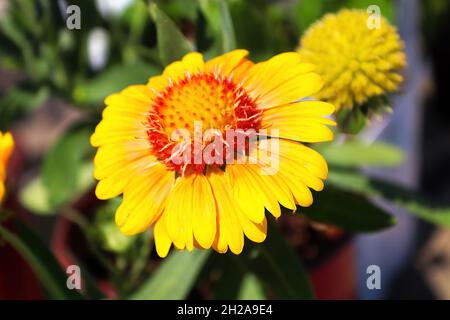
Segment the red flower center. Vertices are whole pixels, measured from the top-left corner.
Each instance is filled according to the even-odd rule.
[[[147,132],[153,154],[160,160],[166,163],[167,167],[182,174],[187,171],[204,172],[207,165],[220,166],[243,155],[248,154],[249,148],[249,139],[254,139],[261,123],[260,112],[255,101],[247,93],[243,88],[233,83],[230,78],[210,73],[200,73],[195,75],[187,75],[183,78],[173,83],[160,92],[154,101],[148,116],[148,127]]]

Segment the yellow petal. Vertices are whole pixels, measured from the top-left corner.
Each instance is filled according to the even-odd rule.
[[[326,162],[322,155],[316,151],[300,143],[294,142],[293,141],[279,140],[279,154],[281,158],[281,162],[286,161],[284,162],[291,163],[297,163],[298,166],[304,168],[314,175],[318,177],[323,180],[327,178],[328,172],[328,167]]]
[[[122,203],[116,213],[116,222],[122,232],[129,235],[137,234],[147,229],[163,211],[168,196],[174,183],[174,173],[166,170],[165,166],[160,164],[134,177],[124,190],[124,195]]]
[[[133,177],[144,173],[150,167],[154,166],[156,162],[154,156],[149,155],[128,163],[124,163],[122,167],[108,176],[99,181],[96,188],[96,195],[98,198],[103,200],[112,198],[117,196],[122,193],[125,187]]]
[[[271,175],[266,175],[262,174],[261,179],[265,185],[269,188],[270,192],[272,192],[282,206],[283,206],[294,211],[296,210],[296,207],[294,199],[289,187],[284,179],[277,174]],[[256,173],[257,170],[256,167],[252,167],[252,170]]]
[[[179,177],[176,182],[167,200],[167,205],[163,213],[166,223],[166,229],[170,238],[178,249],[184,249],[185,247],[192,251],[193,245],[193,201],[192,186],[195,179],[195,175],[191,175],[186,177]]]
[[[132,122],[122,122],[112,121],[108,119],[105,119],[98,124],[93,135],[92,135],[90,140],[92,145],[96,147],[103,145],[122,142],[125,141],[131,141],[137,139],[143,139],[146,137],[147,133],[143,123],[137,119]]]
[[[5,191],[5,187],[3,181],[0,181],[0,205],[2,202],[4,197]]]
[[[256,64],[249,71],[248,77],[244,82],[244,86],[249,93],[256,99],[259,107],[263,109],[294,102],[312,95],[321,89],[323,82],[321,78],[318,74],[313,72],[314,65],[307,63],[302,63],[299,54],[294,52],[290,52],[277,55],[267,61]]]
[[[183,57],[182,61],[188,71],[192,73],[197,73],[201,71],[203,71],[204,67],[203,55],[197,52],[192,52],[187,54]]]
[[[274,181],[285,181],[288,187],[290,192],[293,196],[296,204],[304,206],[308,206],[312,204],[312,196],[309,188],[319,191],[323,189],[323,181],[326,177],[328,172],[327,164],[321,155],[315,151],[300,144],[295,142],[283,140],[278,140],[278,150],[269,149],[267,144],[259,144],[259,152],[269,155],[278,159],[279,166],[273,175],[267,177],[273,177]],[[262,170],[271,164],[261,157],[257,159]]]
[[[263,128],[270,129],[269,135],[275,135],[281,138],[306,142],[318,142],[333,140],[333,134],[328,126],[334,126],[336,122],[326,117],[331,115],[334,110],[333,105],[324,102],[316,101],[302,101],[299,102],[272,108],[263,112],[261,124]]]
[[[0,166],[6,167],[6,166],[14,148],[14,141],[12,135],[8,132],[7,132],[3,134],[0,132]]]
[[[156,250],[158,254],[161,258],[165,258],[167,255],[171,246],[172,242],[169,237],[165,228],[165,224],[162,217],[155,224],[154,231],[154,235]]]
[[[222,172],[213,172],[208,177],[211,184],[216,202],[218,214],[218,222],[219,226],[216,239],[213,245],[218,252],[226,252],[228,246],[234,254],[240,254],[242,251],[244,243],[243,230],[239,220],[238,215],[245,215],[240,210],[237,204],[232,197],[230,185]]]
[[[203,71],[204,64],[203,57],[200,53],[194,52],[186,54],[181,61],[175,61],[165,68],[163,75],[169,79],[174,82],[185,77],[188,73],[193,74]]]
[[[97,126],[94,133],[91,137],[91,144],[95,147],[107,144],[133,140],[137,138],[144,138],[147,136],[145,127],[146,117],[151,108],[151,104],[155,95],[146,85],[135,85],[127,88],[117,94],[113,94],[106,98],[105,102],[107,106],[103,112],[103,120]]]
[[[161,75],[157,76],[154,76],[150,78],[147,84],[147,86],[154,94],[158,94],[166,89],[166,87],[170,84],[167,76]]]
[[[238,67],[241,62],[245,61],[244,58],[248,55],[248,51],[239,49],[240,50],[234,50],[229,52],[210,60],[205,63],[205,71],[208,72],[218,73],[225,76],[229,76],[233,71],[236,67]]]
[[[277,217],[281,214],[278,202],[276,198],[270,192],[266,192],[267,186],[264,185],[260,177],[253,174],[246,164],[238,164],[236,165],[228,165],[226,168],[226,175],[233,190],[233,195],[247,217],[252,221],[256,223],[261,223],[265,217],[265,207]]]
[[[6,167],[5,167],[1,165],[0,166],[0,183],[3,183],[5,181],[6,177]]]
[[[211,247],[216,235],[216,221],[217,215],[214,197],[208,179],[203,175],[197,175],[192,186],[193,206],[192,208],[194,221],[193,224],[193,231],[196,240],[201,247],[206,249]]]
[[[210,248],[215,238],[216,232],[216,221],[217,215],[214,197],[208,179],[203,175],[196,175],[195,174],[185,177],[179,177],[167,201],[167,206],[163,214],[166,222],[166,229],[171,239],[178,248],[182,248],[186,247],[188,250],[192,250],[194,243],[194,236],[197,244],[203,248]]]
[[[278,106],[273,108],[264,110],[263,114],[266,119],[278,118],[283,118],[286,114],[293,115],[300,117],[312,118],[317,117],[321,117],[321,118],[330,116],[335,112],[335,108],[332,104],[320,101],[312,100],[306,100],[284,105]]]
[[[263,242],[266,238],[267,232],[267,221],[265,217],[261,223],[255,223],[246,218],[243,214],[239,215],[238,216],[245,235],[249,239],[254,242],[259,243]]]
[[[112,175],[123,168],[140,159],[145,158],[149,159],[147,164],[151,164],[157,160],[149,156],[149,142],[145,140],[135,140],[133,141],[126,141],[115,144],[109,144],[99,147],[95,156],[94,161],[95,168],[94,173],[95,178],[99,180]]]
[[[149,104],[153,99],[155,97],[155,93],[147,86],[143,85],[132,85],[123,90],[119,93],[112,94],[105,99],[105,103],[108,107],[110,105],[120,109],[131,110],[143,112],[147,112],[148,110]]]
[[[269,108],[275,106],[294,102],[304,98],[312,96],[314,93],[318,92],[323,85],[323,80],[317,73],[309,72],[311,73],[301,74],[290,80],[278,79],[282,83],[277,87],[265,87],[260,90],[264,93],[258,96],[258,104],[260,108]]]

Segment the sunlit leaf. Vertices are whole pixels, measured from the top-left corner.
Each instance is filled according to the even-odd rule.
[[[100,111],[104,106],[104,100],[109,95],[125,89],[127,86],[135,84],[145,84],[150,76],[157,74],[161,70],[154,66],[146,63],[136,62],[137,63],[122,65],[116,65],[106,70],[96,77],[84,83],[79,85],[74,89],[73,98],[78,104],[88,106],[94,106]]]
[[[46,186],[43,184],[41,176],[38,177],[30,181],[20,192],[20,201],[24,207],[33,212],[40,215],[53,214],[55,209],[50,205],[49,200],[48,192]]]
[[[294,251],[292,247],[288,244],[275,224],[271,221],[269,224],[270,229],[267,238],[264,243],[247,250],[246,254],[237,257],[267,288],[274,292],[278,299],[310,299],[314,298],[314,294],[310,282],[308,274],[300,262],[299,257]]]
[[[49,199],[49,192],[47,186],[43,183],[41,174],[28,183],[25,187],[20,190],[19,198],[23,206],[35,214],[40,215],[49,215],[56,214],[59,206],[55,203],[51,203]],[[75,189],[73,195],[73,199],[77,198],[92,185],[93,181],[92,177],[93,173],[93,167],[92,163],[84,163],[80,169]]]
[[[371,196],[375,196],[383,198],[389,201],[395,205],[406,210],[410,213],[428,222],[443,226],[450,227],[450,204],[441,205],[434,203],[418,193],[396,184],[365,176],[360,173],[348,170],[334,170],[329,173],[328,181],[332,184],[337,187],[355,192],[362,193]]]
[[[376,205],[370,200],[360,194],[346,191],[327,186],[322,192],[315,194],[314,202],[311,207],[301,209],[300,213],[304,214],[309,218],[316,221],[337,226],[345,230],[355,232],[367,232],[376,231],[390,227],[395,224],[395,218],[387,213],[381,208]]]
[[[260,281],[254,274],[249,273],[244,275],[240,288],[238,296],[238,300],[263,300],[267,297],[265,297],[264,289]]]
[[[217,53],[221,53],[230,51],[236,48],[236,42],[234,33],[234,29],[230,14],[228,7],[228,4],[226,0],[199,0],[200,6],[201,9],[213,31],[214,37],[217,44],[216,46],[220,48]]]
[[[266,299],[266,295],[264,285],[261,280],[251,270],[244,261],[246,260],[240,256],[230,255],[216,255],[213,260],[212,267],[212,272],[220,274],[220,279],[214,288],[214,298],[219,300],[223,299],[230,300],[242,299],[257,300],[262,300]],[[245,251],[242,255],[246,255]]]
[[[151,3],[149,7],[150,14],[156,25],[157,33],[157,42],[161,61],[163,65],[167,65],[173,61],[181,59],[187,52],[193,51],[193,47],[180,31],[175,24],[165,13],[161,11],[155,3]]]
[[[85,184],[83,172],[83,168],[87,161],[88,156],[93,152],[89,142],[91,131],[90,127],[83,127],[78,129],[72,130],[65,134],[52,148],[47,154],[43,164],[42,179],[44,185],[47,189],[49,202],[51,207],[56,207],[64,204],[69,201],[73,200],[79,191],[80,187],[87,187],[94,182],[91,175],[90,183]]]
[[[347,167],[358,166],[392,167],[400,165],[404,159],[403,152],[395,146],[385,143],[379,142],[375,142],[371,144],[366,144],[363,142],[352,141],[341,144],[329,144],[321,146],[317,148],[331,166]]]
[[[96,211],[93,223],[95,230],[95,236],[103,250],[117,254],[121,254],[127,251],[132,246],[136,239],[133,237],[128,236],[121,232],[114,219],[115,213],[120,205],[121,203],[121,198],[119,197],[110,200]]]
[[[164,260],[158,268],[148,279],[144,281],[141,287],[133,294],[128,298],[139,300],[161,300],[170,299],[177,300],[186,298],[195,283],[197,277],[209,255],[211,251],[201,250],[196,250],[193,252],[173,252],[169,257]]]

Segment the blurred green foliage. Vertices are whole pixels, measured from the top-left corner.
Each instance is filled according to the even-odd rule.
[[[303,0],[280,1],[258,0],[251,1],[237,0],[165,0],[153,1],[177,24],[184,36],[166,27],[164,33],[158,35],[157,24],[172,23],[159,14],[157,19],[148,14],[147,3],[143,0],[136,0],[118,16],[102,16],[96,5],[96,1],[86,0],[74,0],[69,3],[81,7],[81,30],[67,30],[66,25],[66,13],[59,7],[58,1],[40,0],[36,1],[18,0],[11,2],[6,15],[0,19],[0,63],[3,68],[20,71],[26,75],[24,82],[26,89],[16,89],[0,99],[1,129],[5,129],[8,124],[40,104],[49,94],[61,96],[76,107],[93,108],[100,112],[105,97],[131,83],[143,83],[151,76],[161,71],[163,66],[172,60],[170,52],[161,52],[161,48],[174,51],[174,44],[185,52],[193,48],[203,52],[209,57],[236,47],[248,49],[255,60],[265,59],[275,53],[294,50],[298,45],[299,37],[313,21],[317,20],[323,13],[336,11],[344,7],[366,8],[370,4],[379,5],[384,16],[393,19],[394,13],[392,1],[384,0],[363,1],[347,0],[311,1]],[[89,38],[98,27],[105,31],[108,38],[104,68],[100,70],[93,69],[89,62]]]
[[[80,299],[82,297],[78,291],[71,290],[67,290],[66,282],[67,280],[65,272],[61,268],[51,252],[43,242],[35,235],[33,231],[19,221],[16,221],[17,234],[0,225],[0,236],[14,247],[29,263],[44,286],[48,298],[53,299]]]

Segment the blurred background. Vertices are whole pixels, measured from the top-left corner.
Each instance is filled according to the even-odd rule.
[[[450,2],[441,0],[278,0],[227,0],[226,12],[221,1],[195,0],[166,0],[154,1],[165,15],[157,17],[149,15],[146,2],[130,0],[0,0],[0,131],[11,131],[17,143],[8,173],[9,195],[4,206],[13,215],[20,217],[36,234],[62,267],[76,263],[86,267],[99,292],[93,289],[91,297],[126,297],[162,264],[151,249],[151,232],[131,238],[121,235],[114,223],[113,214],[120,201],[99,202],[93,194],[92,161],[94,151],[89,144],[89,136],[100,119],[104,97],[131,84],[145,83],[150,76],[158,74],[168,62],[158,49],[158,43],[163,40],[157,28],[158,19],[170,18],[193,47],[209,58],[233,47],[249,49],[253,61],[262,60],[281,52],[296,50],[303,32],[326,13],[345,8],[366,8],[374,3],[380,7],[382,15],[398,27],[408,58],[408,66],[401,92],[391,97],[394,112],[372,122],[361,134],[361,139],[370,143],[381,140],[404,150],[403,163],[391,168],[362,168],[366,175],[384,178],[417,191],[436,203],[450,204],[450,129],[448,88],[450,83]],[[387,230],[369,234],[347,233],[334,227],[319,225],[303,220],[290,221],[290,217],[281,222],[283,234],[306,266],[319,298],[404,299],[450,299],[450,230],[427,223],[383,200],[376,199],[377,204],[396,214],[398,223]],[[227,298],[260,298],[283,297],[272,293],[260,294],[261,288],[254,275],[243,270],[235,260],[216,254],[192,260],[182,255],[193,271],[191,283],[187,283],[182,296],[194,299]],[[0,245],[0,298],[42,298],[46,296],[30,267],[8,243]],[[366,284],[368,265],[379,265],[382,273],[382,289],[369,291]],[[79,30],[73,17],[77,11],[71,5],[80,7],[81,22]],[[222,28],[231,28],[235,36],[228,39]],[[159,298],[181,298],[160,294]]]

